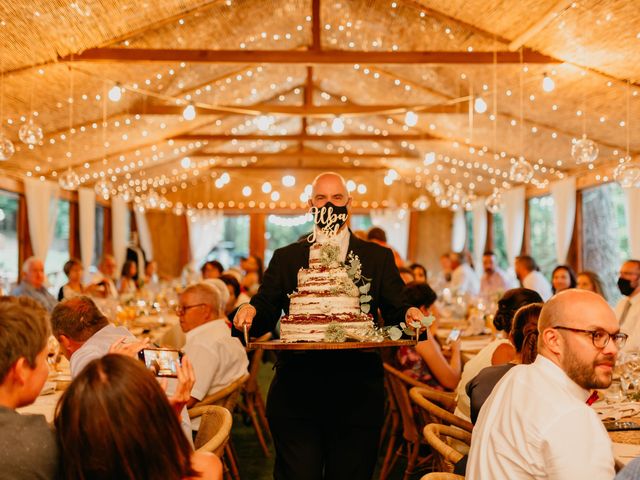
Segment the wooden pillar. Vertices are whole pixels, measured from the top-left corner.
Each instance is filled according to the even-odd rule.
[[[266,245],[265,239],[266,227],[266,215],[263,213],[251,213],[250,218],[249,252],[249,253],[258,257],[264,260],[265,249]]]
[[[102,255],[113,255],[112,230],[112,220],[111,207],[105,205],[103,211],[104,212],[103,219],[103,250]]]
[[[130,213],[129,218],[130,222],[130,234],[134,232],[138,232],[137,223],[135,213],[132,208],[129,208]]]
[[[571,266],[576,273],[582,271],[584,267],[583,250],[583,223],[582,200],[582,191],[578,190],[576,193],[576,207],[573,232],[572,233],[572,238],[567,257],[567,264]]]
[[[30,236],[26,200],[25,195],[21,194],[18,197],[17,224],[18,246],[18,266],[19,278],[21,275],[21,268],[25,260],[33,255],[33,251]]]
[[[81,257],[79,223],[79,205],[77,201],[69,201],[69,252],[70,258],[75,258],[80,259]]]
[[[494,218],[493,214],[492,214],[487,211],[487,229],[485,242],[485,246],[484,251],[494,251],[494,230],[493,226],[494,222]]]
[[[520,255],[529,255],[531,251],[531,233],[530,214],[529,201],[525,199],[524,218],[524,226],[522,247]]]
[[[413,262],[417,260],[418,254],[419,220],[419,216],[420,212],[416,211],[411,211],[409,221],[408,243],[407,252],[407,262]]]

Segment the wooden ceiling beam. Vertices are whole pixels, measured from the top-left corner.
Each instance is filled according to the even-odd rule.
[[[241,141],[306,141],[413,141],[436,140],[442,140],[442,139],[426,133],[420,134],[391,134],[387,135],[365,134],[352,134],[336,135],[338,134],[324,135],[294,134],[286,135],[250,134],[241,135],[225,134],[189,134],[177,135],[170,138],[176,141],[220,141],[229,142],[234,140]]]
[[[494,60],[493,52],[471,51],[357,51],[335,50],[227,50],[181,49],[117,48],[93,48],[72,56],[59,57],[59,62],[176,62],[222,64],[303,64],[307,65],[326,64],[429,64],[435,65],[450,64],[493,64]],[[529,64],[553,64],[562,63],[560,60],[525,48],[522,60]],[[498,51],[496,61],[500,64],[517,64],[521,63],[520,52]]]
[[[406,154],[402,154],[364,153],[360,154],[354,153],[329,153],[310,151],[285,151],[274,153],[250,152],[212,152],[200,151],[196,153],[183,155],[190,158],[254,158],[258,160],[274,160],[297,159],[311,159],[333,161],[348,159],[358,160],[367,159],[399,159],[418,160],[419,156],[410,156]]]

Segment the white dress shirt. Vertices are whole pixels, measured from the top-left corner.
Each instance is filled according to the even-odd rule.
[[[116,341],[122,337],[126,337],[130,339],[129,341],[135,341],[136,337],[124,327],[117,327],[112,324],[108,324],[89,338],[82,346],[71,355],[70,360],[70,367],[72,379],[76,377],[88,363],[95,359],[100,358],[107,354],[111,345]]]
[[[484,272],[480,281],[480,294],[488,298],[496,294],[501,294],[512,287],[512,282],[506,273],[498,268],[497,268],[490,274]]]
[[[456,293],[461,294],[467,293],[474,296],[479,294],[480,288],[480,282],[474,270],[468,264],[461,264],[452,272],[450,288],[456,291]]]
[[[616,318],[620,321],[627,302],[630,302],[630,306],[624,321],[621,326],[621,332],[628,334],[629,337],[623,349],[624,352],[636,350],[640,350],[640,294],[637,294],[631,297],[623,297],[616,305],[615,310]]]
[[[551,285],[541,272],[535,270],[528,273],[522,281],[522,286],[525,288],[536,291],[542,298],[546,302],[553,294]]]
[[[542,355],[538,356],[532,365],[519,365],[511,369],[496,386],[482,408],[474,429],[465,478],[470,480],[525,479],[559,479],[566,480],[587,479],[591,480],[612,479],[615,474],[612,444],[602,423],[593,409],[585,404],[590,392],[582,388],[569,378],[561,368]]]
[[[248,360],[245,349],[239,340],[231,336],[231,330],[223,319],[210,321],[195,328],[186,333],[186,342],[184,350],[193,365],[196,380],[191,392],[191,396],[200,400],[221,390],[239,378],[248,373]],[[193,418],[192,423],[193,430],[198,430],[200,418]]]

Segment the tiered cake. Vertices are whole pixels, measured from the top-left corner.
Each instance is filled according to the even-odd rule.
[[[343,328],[346,334],[358,335],[373,328],[372,316],[361,312],[360,294],[359,289],[349,277],[346,267],[337,260],[339,249],[338,245],[314,243],[310,250],[309,268],[299,269],[297,291],[289,295],[290,303],[289,314],[281,319],[281,338],[282,342],[323,341],[327,327],[330,323],[335,322]]]

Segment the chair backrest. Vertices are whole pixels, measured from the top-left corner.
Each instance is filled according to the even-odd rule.
[[[470,433],[473,429],[473,424],[455,415],[437,404],[439,396],[434,394],[433,388],[424,388],[414,387],[409,391],[409,395],[412,401],[426,412],[428,418],[434,423],[438,423],[448,425],[454,425]]]
[[[464,454],[455,449],[446,442],[442,437],[450,437],[462,442],[468,446],[471,442],[471,433],[452,426],[437,424],[429,424],[423,429],[423,434],[427,442],[432,448],[441,458],[441,468],[449,471],[453,471],[453,465],[462,459]]]
[[[384,367],[387,372],[391,373],[396,377],[400,379],[406,384],[411,387],[418,387],[427,389],[432,392],[431,398],[444,408],[451,412],[455,410],[457,404],[455,392],[446,392],[435,389],[409,376],[385,362]]]
[[[252,356],[250,361],[249,370],[249,377],[247,382],[245,386],[245,391],[252,393],[257,391],[259,387],[257,379],[262,360],[264,353],[264,349],[257,349],[252,351]],[[270,340],[273,335],[269,332],[255,339],[255,341],[260,342],[264,342]]]
[[[465,477],[455,474],[451,473],[437,472],[433,472],[423,476],[420,480],[464,480]]]
[[[224,407],[211,405],[192,408],[190,413],[194,413],[201,417],[201,422],[194,443],[195,449],[199,451],[204,451],[213,453],[219,456],[223,453],[224,447],[229,438],[233,421],[231,412]]]
[[[384,367],[387,372],[387,380],[392,396],[392,403],[399,411],[403,427],[403,437],[410,442],[415,442],[419,440],[419,435],[417,421],[408,394],[408,388],[401,379],[396,376],[397,370],[385,363]]]
[[[249,378],[249,374],[246,374],[219,391],[205,398],[194,406],[193,408],[208,405],[216,405],[224,407],[232,413],[238,401],[241,390],[243,386]],[[188,414],[192,417],[191,412],[192,408]]]

